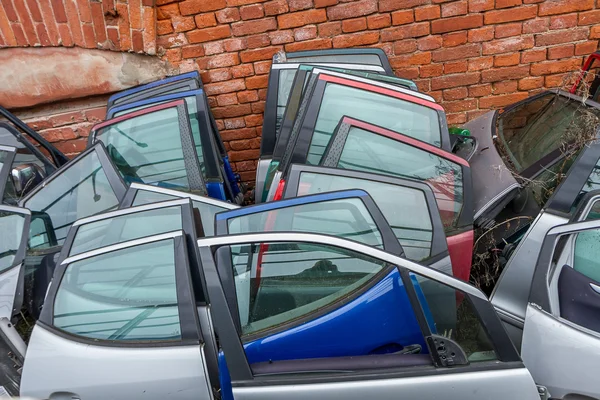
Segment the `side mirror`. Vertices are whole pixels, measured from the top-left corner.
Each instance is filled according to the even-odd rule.
[[[19,198],[24,196],[45,179],[45,172],[37,165],[32,163],[28,163],[19,165],[12,169],[10,177],[14,187],[15,193]]]

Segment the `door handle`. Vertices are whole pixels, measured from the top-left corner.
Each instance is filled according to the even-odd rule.
[[[590,283],[590,285],[591,289],[595,291],[596,293],[600,294],[600,286],[596,285],[597,284]]]
[[[69,392],[54,392],[49,396],[49,400],[81,400],[80,396],[76,394]]]

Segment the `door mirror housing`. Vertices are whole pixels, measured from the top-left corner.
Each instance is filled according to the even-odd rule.
[[[37,165],[32,163],[25,163],[17,166],[11,170],[11,175],[10,177],[13,183],[15,193],[19,198],[24,196],[45,179],[45,172]]]

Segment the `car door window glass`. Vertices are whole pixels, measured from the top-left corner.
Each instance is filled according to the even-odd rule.
[[[214,236],[214,223],[215,215],[219,213],[230,209],[216,205],[197,201],[192,199],[193,207],[199,210],[202,221],[203,222],[204,236]],[[135,206],[164,201],[185,197],[183,192],[181,197],[173,196],[169,194],[154,192],[143,190],[137,190],[132,206]]]
[[[78,219],[117,208],[119,201],[94,150],[65,170],[60,172],[24,203],[23,207],[30,209],[32,213],[32,227],[30,235],[30,248],[39,248],[62,244],[72,223]],[[56,243],[51,244],[48,235],[55,236]]]
[[[249,334],[271,328],[314,312],[343,299],[362,287],[384,269],[385,264],[369,257],[331,246],[317,244],[295,243],[257,243],[253,244],[231,246],[232,265],[241,326],[243,334]]]
[[[57,328],[77,336],[93,339],[117,341],[152,341],[177,340],[181,338],[175,275],[175,258],[174,243],[172,239],[141,245],[91,257],[68,265],[58,288],[54,305],[53,325]]]
[[[278,132],[281,126],[281,121],[283,118],[289,97],[297,70],[296,68],[292,69],[284,69],[279,71],[279,77],[277,99],[276,124],[276,132]]]
[[[0,210],[0,273],[3,272],[12,266],[22,241],[23,228],[25,223],[25,215]]]
[[[332,135],[343,116],[349,116],[390,129],[439,147],[441,146],[441,136],[438,115],[436,110],[404,100],[374,92],[333,83],[327,83],[318,114],[314,131],[311,142],[307,159],[308,164],[318,164]]]
[[[99,248],[123,242],[182,229],[181,206],[168,207],[142,211],[123,215],[92,222],[79,226],[71,247],[69,255],[71,256]]]
[[[463,201],[463,179],[461,166],[447,159],[421,149],[390,138],[375,134],[356,127],[351,127],[339,160],[337,167],[348,169],[398,176],[427,182],[432,187],[445,228],[450,229],[456,225],[462,209]]]
[[[298,184],[298,196],[343,190],[355,188],[365,190],[373,199],[382,212],[402,246],[408,259],[418,261],[428,258],[431,254],[433,235],[433,229],[425,194],[419,190],[381,182],[340,176],[302,172]],[[406,210],[411,210],[409,214]]]
[[[137,182],[182,190],[189,190],[189,186],[184,159],[177,108],[172,107],[125,120],[100,129],[96,132],[96,139],[104,143],[111,158],[124,178],[128,183]]]
[[[326,234],[356,241],[373,246],[383,248],[382,237],[368,210],[360,200],[350,198],[314,203],[302,204],[279,209],[270,210],[228,219],[228,230],[229,234],[277,231],[287,232],[291,231],[298,232],[306,232]]]
[[[593,229],[580,232],[576,235],[574,254],[573,268],[587,277],[600,284],[600,246],[597,244],[600,243],[600,229]]]

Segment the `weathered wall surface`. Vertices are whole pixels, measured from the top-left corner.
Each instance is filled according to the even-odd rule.
[[[386,50],[397,75],[415,80],[421,89],[435,97],[446,109],[450,124],[460,124],[488,110],[504,106],[543,89],[561,86],[566,76],[580,67],[584,56],[596,50],[600,36],[600,5],[594,0],[223,0],[113,0],[100,2],[93,0],[0,0],[0,46],[54,46],[91,48],[156,55],[182,72],[196,69],[200,71],[216,117],[234,164],[245,180],[252,182],[258,154],[268,73],[272,54],[280,50],[291,51],[362,46],[377,46]],[[67,134],[50,137],[59,141],[79,140]],[[85,105],[85,99],[76,104]]]

